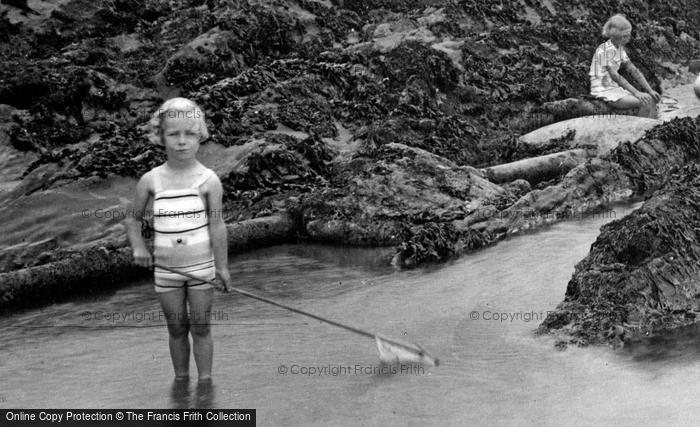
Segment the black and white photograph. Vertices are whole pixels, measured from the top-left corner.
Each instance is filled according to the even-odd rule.
[[[160,426],[164,425],[317,426],[578,426],[697,425],[700,396],[700,0],[0,0],[0,426]]]

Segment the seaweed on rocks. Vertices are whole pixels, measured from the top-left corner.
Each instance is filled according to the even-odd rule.
[[[40,158],[30,165],[25,173],[26,174],[43,164],[54,162],[74,164],[69,175],[60,177],[64,179],[72,179],[93,176],[106,177],[110,174],[137,177],[165,161],[165,152],[161,148],[149,143],[143,133],[137,130],[113,127],[95,141],[78,144],[72,147],[57,148],[43,152]]]
[[[154,167],[161,164],[165,161],[165,154],[163,149],[148,142],[141,132],[128,129],[114,129],[106,134],[102,135],[100,140],[83,148],[79,148],[67,158],[76,162],[76,171],[82,176],[97,175],[103,177],[112,174],[138,177]]]
[[[299,0],[298,3],[304,9],[312,13],[316,16],[316,22],[320,24],[323,28],[327,28],[333,37],[328,42],[337,42],[346,38],[348,34],[356,31],[362,28],[364,22],[357,13],[347,9],[330,6],[323,2],[315,0]]]
[[[405,88],[412,80],[419,79],[427,84],[426,96],[433,97],[428,93],[437,90],[448,92],[459,84],[459,72],[449,57],[443,52],[432,48],[416,41],[407,41],[402,43],[396,48],[387,53],[376,52],[368,58],[371,70],[376,74],[383,76],[388,80],[388,90],[399,90]]]
[[[384,121],[359,129],[356,134],[356,138],[362,141],[360,153],[373,158],[381,158],[392,151],[381,150],[382,146],[394,143],[398,143],[413,147],[420,148],[437,155],[451,159],[459,164],[469,164],[473,159],[483,155],[482,149],[479,145],[479,138],[482,134],[473,124],[456,116],[442,116],[438,120],[426,119],[414,119],[404,116]]]
[[[394,266],[402,268],[411,268],[428,263],[444,262],[467,251],[475,250],[487,245],[490,239],[478,231],[470,229],[461,232],[451,223],[441,223],[431,222],[423,225],[414,225],[406,232],[407,236],[402,243],[397,246],[392,262]]]
[[[83,102],[90,102],[109,110],[121,107],[125,96],[114,89],[114,83],[109,77],[102,73],[86,67],[76,66],[70,66],[60,61],[42,61],[32,65],[21,74],[17,74],[13,67],[22,67],[28,65],[20,61],[5,64],[0,69],[2,76],[0,91],[0,103],[12,105],[17,108],[24,109],[41,108],[53,113],[71,116],[77,121],[82,123],[82,117],[81,110]],[[57,65],[64,65],[66,68],[57,68]]]
[[[697,162],[700,158],[700,118],[677,118],[653,128],[646,132],[644,137],[636,143],[626,142],[610,153],[609,158],[623,167],[634,184],[636,194],[643,194],[652,191],[664,182],[668,174],[689,161]]]
[[[103,130],[111,125],[106,122],[114,117],[113,113],[124,107],[126,95],[117,89],[113,80],[101,73],[84,67],[69,67],[59,71],[44,63],[32,71],[24,80],[19,76],[6,79],[0,91],[0,103],[5,103],[27,109],[26,114],[15,116],[16,125],[11,132],[11,142],[17,147],[34,149],[38,151],[60,147],[80,141],[93,132]]]
[[[166,68],[162,73],[166,80],[170,85],[179,87],[187,91],[192,90],[205,84],[210,82],[214,82],[223,77],[232,73],[232,70],[239,70],[238,64],[228,65],[228,61],[224,62],[220,56],[207,52],[197,52],[190,55],[180,55],[173,58],[169,61]],[[203,69],[207,72],[202,74]]]
[[[332,115],[328,104],[312,101],[314,100],[304,100],[285,103],[280,106],[279,117],[279,122],[294,129],[316,134],[323,137],[333,137],[337,136],[337,129],[334,124]]]
[[[298,189],[304,191],[310,191],[312,185],[327,182],[330,174],[329,163],[333,157],[333,153],[318,135],[313,135],[305,139],[301,140],[289,135],[277,134],[269,134],[266,138],[266,142],[260,146],[258,150],[250,154],[246,158],[241,171],[233,171],[221,180],[226,193],[226,198],[237,198],[249,191],[263,191],[268,192],[285,191],[291,189]]]
[[[223,31],[216,26],[192,40],[169,57],[161,73],[167,83],[178,87],[187,92],[195,90],[204,85],[215,82],[231,75],[236,75],[245,69],[246,65],[242,55],[231,48],[235,37],[231,31]]]
[[[624,218],[605,225],[587,257],[576,266],[576,270],[568,285],[564,301],[545,320],[538,329],[542,333],[552,333],[565,343],[573,343],[582,345],[604,343],[619,344],[634,336],[657,334],[669,329],[694,323],[700,308],[700,290],[697,279],[700,268],[700,218],[698,214],[700,195],[700,166],[691,163],[675,174],[638,209]]]
[[[233,48],[243,53],[247,63],[256,64],[263,62],[266,57],[280,58],[296,51],[302,51],[299,47],[305,39],[307,22],[312,20],[314,16],[300,9],[300,13],[295,13],[291,10],[295,6],[279,0],[271,0],[268,5],[251,2],[229,3],[217,8],[215,25],[234,33],[236,41],[232,44]]]
[[[30,150],[40,152],[51,149],[53,147],[60,147],[80,140],[88,136],[89,132],[87,129],[76,126],[77,122],[67,117],[51,113],[45,108],[40,106],[32,109],[29,115],[19,115],[15,117],[16,122],[9,130],[10,141],[15,148],[24,151]]]
[[[455,255],[458,251],[454,237],[457,233],[455,227],[449,223],[429,223],[425,225],[411,227],[409,232],[410,238],[401,243],[397,248],[397,254],[394,260],[394,264],[404,267],[412,267],[429,262],[434,262],[443,261]]]
[[[200,89],[192,96],[205,107],[216,132],[212,136],[216,142],[231,145],[242,141],[240,136],[256,132],[275,129],[279,122],[295,130],[331,137],[337,136],[335,120],[344,106],[336,100],[349,97],[361,97],[362,93],[352,93],[370,78],[361,67],[352,67],[348,65],[295,59],[273,61],[270,65],[253,67],[234,77],[227,78]],[[350,114],[340,116],[347,119]]]
[[[393,1],[324,3],[315,1],[285,2],[239,2],[223,1],[189,2],[177,5],[160,0],[150,0],[135,9],[123,1],[87,3],[77,0],[59,8],[45,23],[45,31],[26,31],[15,23],[11,35],[19,48],[9,52],[14,63],[5,71],[23,70],[23,80],[31,82],[25,74],[39,60],[67,60],[70,64],[103,69],[113,78],[145,85],[167,58],[172,59],[162,75],[186,94],[195,94],[208,111],[222,111],[214,121],[221,124],[221,135],[213,135],[215,141],[232,145],[261,130],[271,129],[281,116],[276,109],[268,109],[259,120],[247,110],[258,110],[257,101],[268,86],[307,74],[321,77],[322,99],[284,97],[284,102],[300,102],[304,113],[299,118],[289,117],[290,105],[282,106],[282,118],[308,132],[308,123],[320,116],[326,122],[317,132],[333,135],[328,116],[346,126],[364,126],[393,117],[439,120],[444,115],[456,115],[486,131],[486,145],[508,133],[508,123],[529,112],[526,107],[587,91],[587,63],[598,41],[589,35],[599,33],[600,24],[613,9],[628,12],[636,28],[630,54],[650,76],[666,73],[659,61],[682,61],[697,54],[698,31],[692,24],[698,13],[678,0],[636,8],[627,2],[585,4],[577,0],[571,8],[557,4],[509,1],[494,5],[473,1]],[[401,32],[404,24],[415,29],[426,29],[425,38],[409,38],[383,53],[371,45],[373,38]],[[222,103],[208,105],[207,97],[221,79],[238,79],[245,87]],[[465,158],[470,165],[504,161],[497,144]],[[194,47],[194,54],[172,57],[177,51],[211,32],[225,35],[215,45]],[[103,42],[114,35],[139,41],[142,46],[124,55]],[[53,114],[74,103],[49,103],[40,100]],[[36,86],[40,93],[67,93],[62,87]],[[20,108],[37,97],[31,96],[8,103]],[[455,45],[446,49],[436,47],[441,40]],[[29,85],[21,93],[38,92]],[[211,101],[221,98],[212,92]]]

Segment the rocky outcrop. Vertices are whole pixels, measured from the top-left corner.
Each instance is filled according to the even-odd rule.
[[[675,119],[654,129],[636,144],[627,143],[612,151],[608,160],[615,168],[621,180],[613,185],[608,180],[592,188],[603,194],[611,194],[624,182],[632,194],[651,196],[641,208],[626,217],[605,226],[587,258],[580,262],[568,286],[565,299],[540,327],[540,332],[556,334],[562,343],[570,342],[579,344],[621,342],[635,335],[653,333],[694,322],[696,314],[700,309],[697,275],[698,269],[699,231],[698,202],[700,198],[700,183],[697,163],[700,158],[700,119]],[[561,211],[564,204],[560,203],[556,210]],[[587,188],[579,185],[574,191]]]
[[[666,330],[695,323],[700,312],[700,217],[700,168],[694,163],[675,174],[638,209],[624,218],[605,225],[587,257],[577,264],[574,274],[567,287],[565,298],[540,326],[538,331],[555,335],[562,345],[573,343],[582,345],[606,343],[620,344],[631,338],[659,333]]]
[[[309,237],[315,240],[335,243],[361,245],[399,245],[399,254],[395,259],[396,266],[413,266],[423,261],[440,261],[463,251],[460,234],[449,230],[452,223],[468,216],[469,204],[490,205],[515,197],[511,191],[490,182],[475,168],[458,165],[451,161],[423,150],[391,142],[380,147],[362,150],[347,163],[334,167],[333,187],[312,192],[303,198],[301,204],[302,216]],[[427,248],[437,243],[427,243],[433,233],[425,230],[445,228],[438,252]],[[416,244],[417,239],[426,245]]]
[[[663,183],[668,174],[692,161],[696,161],[700,153],[700,143],[698,129],[698,119],[683,118],[664,123],[649,131],[638,141],[623,143],[606,155],[591,159],[571,170],[558,182],[541,189],[533,190],[502,211],[499,217],[486,222],[483,226],[488,229],[506,229],[514,232],[569,217],[597,211],[612,203],[650,194]]]
[[[262,217],[244,221],[232,223],[227,225],[228,242],[229,251],[234,253],[259,247],[292,242],[301,234],[298,225],[290,215],[284,214]]]

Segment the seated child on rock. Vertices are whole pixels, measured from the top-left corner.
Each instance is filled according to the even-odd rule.
[[[661,98],[659,94],[653,90],[643,75],[629,59],[624,47],[630,40],[632,28],[631,24],[622,14],[617,14],[608,19],[603,28],[602,34],[609,39],[597,48],[593,57],[589,72],[592,96],[606,100],[615,109],[623,110],[632,109],[638,109],[638,115],[644,117],[657,118],[656,104]],[[643,87],[645,91],[639,91],[623,77],[618,72],[620,68],[626,69],[639,85]]]

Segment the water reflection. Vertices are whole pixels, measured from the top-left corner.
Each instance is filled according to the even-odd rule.
[[[637,337],[626,342],[622,351],[634,360],[640,362],[657,362],[664,361],[674,363],[696,363],[700,358],[700,327],[696,324],[690,326],[668,331],[658,335],[647,337]]]
[[[215,408],[215,392],[216,388],[212,381],[204,382],[197,382],[196,385],[192,385],[190,380],[173,380],[170,392],[170,407],[177,409],[189,409],[196,408],[200,409]]]
[[[195,391],[195,398],[193,404],[193,408],[198,408],[205,409],[214,407],[215,386],[211,380],[207,382],[198,382]]]
[[[171,388],[171,392],[170,397],[171,397],[170,404],[171,407],[177,409],[185,409],[190,408],[190,386],[189,381],[177,380],[173,380]]]

